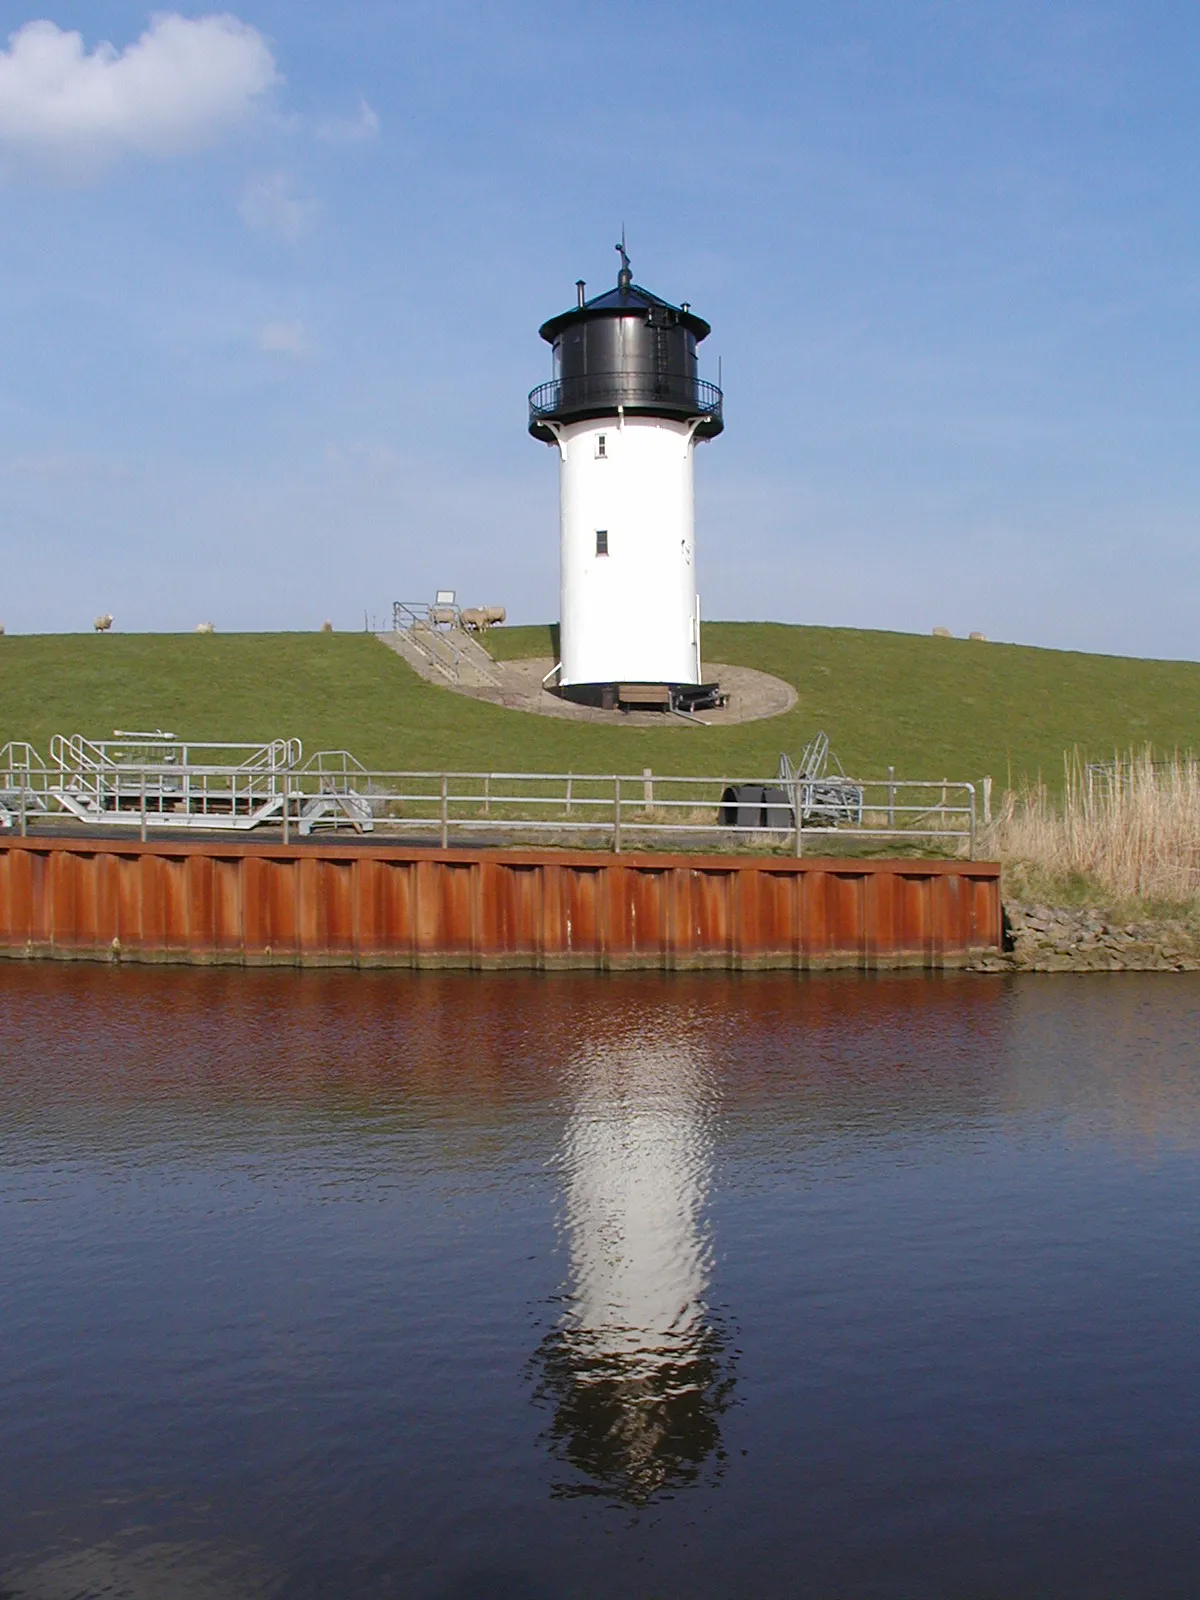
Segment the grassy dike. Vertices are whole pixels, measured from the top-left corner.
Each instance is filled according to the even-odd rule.
[[[890,762],[901,777],[977,779],[990,773],[999,789],[1042,775],[1057,786],[1067,748],[1100,758],[1149,740],[1161,749],[1200,748],[1200,664],[1140,660],[891,633],[767,624],[713,623],[704,630],[705,657],[764,670],[796,685],[799,704],[785,716],[731,728],[706,730],[665,718],[661,729],[577,724],[494,707],[425,683],[394,653],[366,634],[70,635],[0,637],[0,742],[27,738],[45,754],[52,732],[108,736],[114,727],[166,729],[193,738],[259,739],[298,734],[307,750],[347,747],[370,767],[606,771],[769,775],[784,748],[795,756],[816,729],[825,728],[849,772],[881,776]],[[488,643],[499,658],[551,655],[551,630],[543,626],[493,630]]]

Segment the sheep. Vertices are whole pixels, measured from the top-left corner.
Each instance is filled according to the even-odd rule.
[[[98,633],[102,633],[111,630],[114,620],[112,614],[106,614],[95,617],[93,625],[94,631]]]
[[[463,610],[460,614],[460,621],[465,629],[475,632],[484,632],[492,626],[503,623],[506,619],[506,609],[502,607],[476,607]]]
[[[209,621],[198,623],[194,631],[198,634],[210,635],[215,633],[215,626],[213,622]]]

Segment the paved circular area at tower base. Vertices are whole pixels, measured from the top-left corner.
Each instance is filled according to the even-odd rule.
[[[682,720],[678,716],[660,711],[623,712],[582,705],[563,699],[542,685],[555,663],[550,657],[494,663],[500,686],[456,687],[454,691],[514,709],[583,722],[649,727]],[[694,720],[711,726],[724,726],[772,717],[789,711],[797,701],[796,689],[779,678],[748,668],[718,663],[705,663],[704,681],[717,681],[729,700],[726,706],[703,711]]]

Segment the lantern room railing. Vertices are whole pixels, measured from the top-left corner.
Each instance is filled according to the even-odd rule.
[[[535,388],[529,395],[529,422],[531,431],[546,420],[624,408],[709,419],[703,431],[719,432],[723,424],[723,397],[721,389],[711,382],[682,374],[624,371],[611,373],[593,373],[548,381]]]

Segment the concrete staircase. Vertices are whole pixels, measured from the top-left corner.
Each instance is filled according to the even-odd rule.
[[[398,653],[426,680],[463,689],[500,688],[501,682],[492,659],[476,638],[461,628],[436,629],[418,624],[412,627],[378,634],[380,640]]]

